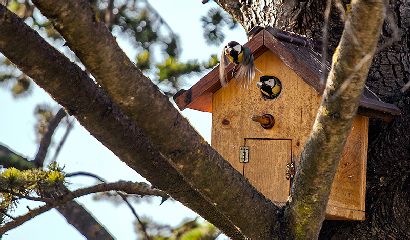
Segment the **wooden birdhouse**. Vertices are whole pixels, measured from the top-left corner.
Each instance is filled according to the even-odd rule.
[[[294,168],[298,166],[299,157],[312,128],[324,88],[321,79],[324,71],[329,71],[329,63],[323,66],[321,57],[313,48],[305,46],[309,41],[272,28],[259,28],[245,45],[251,49],[254,57],[257,73],[253,81],[248,88],[244,88],[232,78],[233,64],[229,65],[226,70],[229,82],[227,86],[221,87],[217,66],[190,89],[181,91],[173,97],[181,110],[188,108],[212,113],[212,145],[233,167],[247,178],[259,191],[277,205],[284,204],[288,199]],[[333,184],[326,212],[326,219],[349,220],[365,220],[365,205],[367,142],[369,117],[376,117],[387,120],[401,113],[396,106],[383,102],[366,89],[361,98],[358,113],[354,120]],[[261,87],[269,79],[280,85],[280,89],[275,89],[273,94]]]

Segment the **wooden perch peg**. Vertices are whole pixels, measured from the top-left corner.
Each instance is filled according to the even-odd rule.
[[[274,126],[275,122],[275,121],[274,117],[270,114],[266,114],[262,115],[256,115],[252,116],[251,120],[260,123],[263,128],[268,129],[272,128]]]

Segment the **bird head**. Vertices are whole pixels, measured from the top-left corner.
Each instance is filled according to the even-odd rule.
[[[235,63],[238,64],[242,61],[243,56],[243,48],[239,43],[235,41],[231,41],[226,45],[224,49],[224,53],[228,58],[230,61]]]
[[[281,92],[282,88],[282,85],[279,79],[273,76],[261,76],[259,82],[257,82],[257,87],[260,88],[261,93],[264,98],[271,99],[278,97]]]

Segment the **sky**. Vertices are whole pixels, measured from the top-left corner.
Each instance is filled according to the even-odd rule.
[[[59,156],[58,162],[65,167],[64,172],[88,171],[98,175],[109,181],[125,180],[138,181],[146,180],[123,163],[108,149],[101,144],[79,124],[75,122],[75,126]],[[46,92],[34,85],[31,90],[31,94],[28,98],[14,99],[7,90],[0,88],[0,142],[32,160],[37,150],[34,127],[35,119],[33,114],[35,106],[40,103],[47,103],[51,106],[58,106]],[[182,60],[196,59],[200,60],[207,60],[211,54],[218,54],[223,45],[219,46],[208,46],[204,40],[200,18],[212,7],[218,6],[213,2],[203,5],[200,0],[180,0],[176,1],[162,0],[149,0],[150,3],[159,13],[179,36],[182,48]],[[86,239],[66,222],[64,218],[56,211],[52,210],[33,219],[3,236],[3,240],[17,240],[34,239],[51,240],[60,239],[81,240]],[[134,218],[130,211],[124,204],[117,206],[105,201],[94,201],[90,195],[78,199],[98,220],[102,224],[119,240],[136,238],[133,226]],[[168,201],[159,206],[161,200],[157,199],[150,203],[133,204],[140,215],[149,216],[159,222],[176,225],[186,218],[192,218],[197,215],[179,203]],[[211,132],[211,114],[188,109],[181,112],[209,143]],[[226,31],[225,43],[232,40],[242,43],[246,42],[246,34],[239,26],[238,29]],[[71,189],[88,186],[93,180],[82,177],[69,179]],[[132,60],[135,53],[126,39],[119,39],[119,44]],[[14,216],[24,213],[27,206],[34,207],[31,203],[22,201],[19,208],[13,213]],[[192,85],[200,79],[205,73],[186,79],[188,85]],[[64,133],[64,128],[59,128],[55,134],[54,139],[58,142]],[[53,155],[53,148],[50,155]]]

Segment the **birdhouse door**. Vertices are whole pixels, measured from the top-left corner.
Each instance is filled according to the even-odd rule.
[[[248,162],[243,164],[243,174],[250,182],[256,188],[268,198],[277,203],[285,203],[288,199],[290,187],[290,182],[286,177],[286,170],[287,166],[291,161],[291,140],[261,139],[253,139],[247,138],[245,141],[245,146],[248,147]]]

